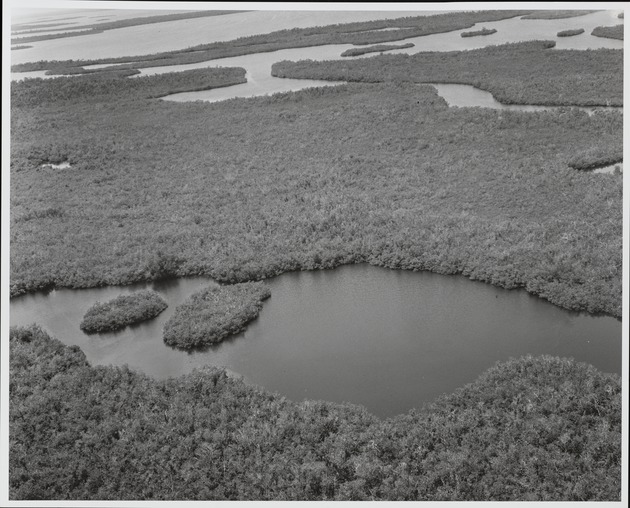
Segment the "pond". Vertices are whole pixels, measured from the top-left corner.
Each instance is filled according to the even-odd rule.
[[[585,315],[567,311],[520,290],[506,290],[459,276],[447,276],[426,272],[397,271],[361,264],[324,271],[293,272],[268,280],[272,295],[246,331],[208,350],[189,353],[167,347],[162,340],[162,325],[186,297],[213,282],[202,277],[119,287],[56,291],[26,295],[10,300],[10,325],[26,325],[36,321],[52,335],[70,345],[79,345],[92,364],[127,365],[161,379],[186,373],[202,365],[224,366],[248,381],[297,401],[307,398],[362,404],[375,414],[385,417],[406,412],[472,381],[497,361],[528,354],[566,356],[590,363],[604,372],[621,372],[621,322],[613,317]],[[144,287],[152,287],[166,299],[170,307],[157,318],[116,333],[85,335],[78,327],[85,312],[96,300],[104,301]]]

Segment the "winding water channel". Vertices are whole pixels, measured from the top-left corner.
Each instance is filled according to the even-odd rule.
[[[556,49],[574,49],[623,48],[623,41],[589,35],[595,27],[623,22],[613,11],[601,11],[577,17],[549,20],[530,20],[519,17],[494,22],[480,23],[471,28],[406,39],[397,42],[413,43],[415,47],[388,51],[392,54],[402,53],[411,54],[421,51],[449,51],[477,49],[492,45],[543,39],[556,41]],[[310,87],[333,86],[342,82],[278,78],[271,75],[271,68],[274,63],[284,60],[301,60],[310,59],[316,61],[340,59],[341,53],[355,46],[348,44],[339,44],[297,48],[218,59],[192,64],[140,69],[140,76],[210,67],[241,67],[246,69],[246,83],[203,91],[177,93],[161,98],[169,101],[184,102],[200,100],[214,102],[237,98],[245,98],[299,90]],[[157,24],[174,30],[182,23],[198,23],[210,28],[210,40],[224,40],[237,37],[259,33],[262,21],[271,23],[265,31],[296,26],[314,26],[319,21],[330,21],[330,13],[284,12],[241,13],[209,18]],[[488,92],[463,84],[431,83],[451,107],[482,107],[526,112],[558,109],[552,106],[518,105],[505,105],[499,102]],[[335,23],[391,17],[400,17],[411,13],[351,13],[343,12],[336,19]],[[61,42],[62,46],[57,49],[68,58],[89,58],[81,53],[80,45]],[[462,37],[460,33],[483,28],[498,30],[490,36]],[[43,71],[25,73],[12,73],[12,79],[31,77],[52,78]],[[147,37],[156,25],[135,26],[134,37]],[[557,37],[559,31],[584,27],[585,33],[572,37]],[[12,54],[12,63],[29,60],[28,53]],[[622,108],[580,108],[591,114],[597,110],[607,109],[621,111]],[[35,45],[38,58],[45,54],[45,46]],[[225,25],[220,29],[218,23],[227,20],[232,32],[226,32]],[[183,43],[180,37],[169,38],[169,44]],[[116,55],[118,50],[114,44],[107,56]],[[109,64],[97,64],[86,68],[107,68]],[[375,54],[367,54],[351,58],[371,58]],[[110,35],[100,34],[108,39]]]
[[[473,380],[497,361],[527,354],[569,356],[592,364],[603,372],[621,372],[621,322],[611,317],[579,314],[562,309],[520,290],[505,290],[457,276],[443,276],[426,272],[393,271],[362,264],[325,271],[288,273],[267,281],[273,293],[259,316],[245,332],[207,350],[188,353],[167,347],[162,340],[162,327],[180,302],[213,281],[201,278],[81,290],[58,290],[21,296],[10,301],[10,325],[25,325],[35,322],[66,344],[80,346],[92,364],[127,365],[158,378],[182,375],[204,365],[224,366],[247,380],[295,400],[307,398],[363,404],[376,415],[391,416],[422,405]],[[34,43],[33,48],[12,52],[12,62],[110,57],[145,54],[285,28],[347,22],[362,19],[379,19],[378,15],[336,17],[328,21],[298,13],[244,13],[108,31],[102,34]],[[414,43],[415,47],[391,53],[472,49],[494,44],[538,39],[555,40],[557,49],[623,48],[623,42],[590,36],[593,27],[622,23],[616,12],[606,11],[578,17],[555,20],[525,20],[520,18],[480,24],[464,30],[397,41]],[[273,78],[270,73],[271,65],[280,60],[339,59],[342,52],[354,46],[346,44],[293,49],[208,61],[200,64],[141,69],[141,75],[217,66],[245,67],[248,83],[214,90],[170,95],[167,101],[214,101],[297,90],[313,86],[335,86],[334,82]],[[167,301],[170,307],[155,319],[115,333],[86,336],[78,326],[89,306],[147,286],[157,290]],[[451,107],[476,106],[534,112],[553,108],[537,106],[508,106],[497,102],[489,93],[467,85],[433,83],[439,93]],[[462,38],[459,32],[496,27],[496,35]],[[573,37],[557,38],[557,31],[583,27],[586,33]],[[45,77],[43,73],[12,74],[12,78]],[[594,108],[581,108],[592,114]]]
[[[412,54],[422,51],[455,51],[477,49],[493,45],[538,40],[552,40],[556,42],[555,49],[574,49],[623,48],[623,41],[602,38],[590,35],[592,29],[603,24],[608,25],[622,21],[609,11],[602,11],[578,17],[552,20],[527,20],[519,17],[495,22],[480,23],[471,28],[395,41],[393,44],[414,43],[414,47],[389,51],[386,54]],[[271,76],[271,68],[274,63],[285,60],[339,60],[341,53],[356,46],[348,44],[339,44],[290,49],[213,60],[194,64],[140,69],[140,76],[208,67],[244,67],[247,73],[247,83],[213,90],[173,94],[162,98],[177,102],[200,100],[214,102],[239,97],[250,97],[298,90],[310,87],[335,85],[340,82],[278,78]],[[457,106],[504,107],[489,94],[467,85],[446,85],[451,98],[459,95]],[[497,33],[485,36],[463,38],[460,33],[483,28],[496,28]],[[557,37],[558,31],[576,28],[586,28],[585,33],[572,37]],[[507,108],[523,111],[549,110],[549,107],[512,105]],[[366,54],[348,59],[373,58],[375,54]]]
[[[396,271],[365,265],[350,265],[327,271],[293,272],[268,280],[272,294],[258,318],[244,332],[210,349],[189,353],[173,349],[163,344],[162,327],[180,302],[213,281],[202,278],[81,290],[60,290],[23,296],[10,300],[11,325],[26,325],[34,321],[66,344],[80,346],[92,364],[126,365],[158,378],[181,375],[203,365],[224,366],[249,381],[298,401],[306,398],[363,404],[376,415],[391,416],[420,406],[471,381],[497,361],[529,354],[547,354],[571,357],[590,363],[605,372],[621,372],[621,322],[614,318],[579,314],[562,309],[520,290],[506,290],[459,276],[446,276],[425,272]],[[93,303],[150,286],[166,299],[170,307],[155,319],[115,333],[86,335],[78,328],[83,315]]]
[[[199,36],[192,27],[199,23],[199,32],[203,34],[205,25],[208,34],[203,41],[225,40],[261,32],[261,27],[266,26],[265,32],[277,29],[373,19],[393,18],[414,14],[408,12],[390,13],[340,12],[334,21],[330,17],[331,13],[312,13],[283,11],[243,13],[193,20],[188,20],[114,30],[101,34],[87,37],[103,37],[108,51],[106,55],[94,54],[92,48],[82,48],[75,38],[44,42],[60,46],[55,57],[47,57],[50,48],[37,42],[32,50],[24,50],[12,53],[12,63],[44,59],[73,59],[128,55],[119,53],[121,49],[111,37],[113,33],[127,34],[126,30],[131,30],[131,47],[141,48],[153,32],[161,27],[168,33],[179,26],[178,35],[167,39],[169,45],[163,47],[165,39],[160,35],[161,45],[146,49],[145,54],[184,48],[183,34]],[[616,15],[616,11],[600,11],[578,17],[549,20],[530,20],[519,17],[493,22],[478,23],[471,28],[395,41],[394,44],[413,43],[414,47],[389,51],[389,54],[411,54],[423,51],[449,51],[478,49],[491,45],[538,40],[552,40],[556,42],[556,49],[574,49],[623,48],[623,41],[591,36],[591,31],[598,26],[624,23]],[[271,68],[274,63],[284,60],[339,60],[343,52],[356,46],[349,44],[338,44],[289,49],[218,59],[192,64],[140,69],[140,76],[210,67],[243,67],[246,71],[247,83],[210,90],[172,94],[162,99],[181,102],[200,100],[214,102],[239,97],[244,98],[298,90],[316,86],[330,86],[340,83],[327,81],[278,78],[271,76]],[[489,94],[466,85],[444,85],[451,87],[449,98],[459,95],[457,106],[504,107]],[[461,33],[482,28],[497,29],[497,33],[487,36],[461,37]],[[23,79],[27,77],[52,78],[43,71],[25,73],[12,73],[12,79]],[[558,31],[583,27],[586,32],[572,37],[557,37]],[[512,105],[506,108],[524,111],[539,111],[544,107]],[[96,64],[85,68],[103,68],[109,65]],[[181,31],[180,23],[188,23],[191,27]],[[350,58],[372,58],[373,53]],[[231,33],[223,25],[230,27]]]

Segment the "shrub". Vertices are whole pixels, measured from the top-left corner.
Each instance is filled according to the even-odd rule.
[[[243,331],[247,323],[257,317],[262,307],[262,302],[270,296],[270,290],[261,282],[246,282],[238,284],[223,286],[211,286],[191,296],[189,300],[177,307],[174,314],[166,323],[164,327],[164,340],[167,344],[184,349],[190,349],[219,342],[229,336]]]
[[[584,33],[585,30],[582,28],[578,29],[571,29],[558,32],[557,35],[559,37],[566,37],[578,35]]]
[[[86,313],[79,327],[87,333],[97,333],[118,330],[131,324],[151,319],[167,308],[167,304],[160,295],[151,290],[145,290],[126,295],[121,295],[111,301],[104,303],[96,302]]]
[[[490,35],[495,33],[498,31],[495,29],[488,29],[484,27],[481,30],[465,32],[460,33],[461,37],[468,37],[481,36]]]

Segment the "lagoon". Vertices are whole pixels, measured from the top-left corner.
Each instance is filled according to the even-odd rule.
[[[256,320],[242,333],[204,351],[186,352],[167,347],[162,340],[162,325],[187,296],[214,282],[201,277],[114,287],[77,290],[64,289],[15,297],[10,302],[10,325],[25,325],[35,322],[66,344],[80,346],[92,364],[126,365],[160,379],[184,374],[204,365],[224,366],[252,383],[282,394],[292,400],[315,399],[362,404],[378,416],[389,417],[418,407],[473,380],[497,361],[529,354],[547,354],[570,357],[587,362],[605,372],[621,372],[621,322],[613,317],[585,315],[564,310],[522,290],[506,290],[459,276],[447,276],[426,272],[397,271],[363,264],[340,267],[334,270],[287,273],[267,281],[272,294]],[[167,300],[169,307],[155,319],[114,333],[86,335],[79,328],[80,320],[91,305],[140,288],[153,288]]]

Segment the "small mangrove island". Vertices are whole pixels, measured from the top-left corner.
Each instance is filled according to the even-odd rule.
[[[167,308],[167,304],[159,294],[151,290],[145,290],[126,295],[121,295],[114,299],[104,303],[96,302],[86,313],[80,327],[85,333],[98,333],[119,330],[129,325],[154,318]]]
[[[222,286],[210,286],[192,295],[189,300],[177,307],[174,314],[166,323],[164,327],[164,340],[166,344],[184,349],[191,349],[197,347],[201,347],[220,342],[229,336],[243,331],[247,323],[257,317],[262,307],[264,300],[270,297],[271,293],[264,283],[259,281]]]
[[[383,44],[371,46],[360,48],[352,48],[347,50],[343,52],[340,56],[345,57],[352,57],[370,53],[379,52],[389,51],[399,49],[405,49],[410,48],[416,46],[412,43],[408,43],[404,44],[398,45],[393,45]]]
[[[497,30],[495,29],[488,29],[484,27],[482,29],[475,31],[464,32],[460,33],[461,37],[465,37],[484,36],[493,34],[497,32]]]
[[[591,33],[591,35],[599,37],[621,40],[624,40],[624,25],[622,24],[612,26],[600,26],[595,28]]]
[[[582,28],[578,29],[571,29],[560,31],[557,34],[558,37],[566,37],[578,35],[583,33],[586,31]]]

